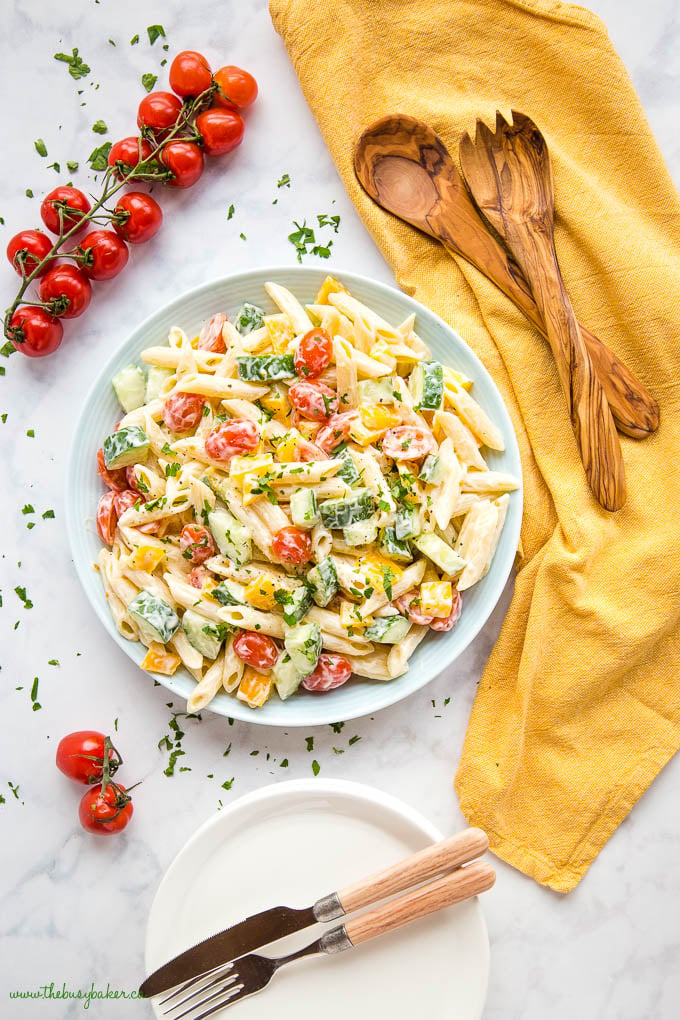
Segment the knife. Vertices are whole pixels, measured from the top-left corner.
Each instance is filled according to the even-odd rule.
[[[283,906],[277,906],[257,913],[223,931],[209,937],[183,952],[155,971],[140,985],[139,994],[144,997],[153,996],[291,934],[320,922],[325,923],[386,898],[473,860],[488,849],[488,838],[481,829],[471,828],[430,846],[382,871],[317,900],[312,906],[300,909]]]

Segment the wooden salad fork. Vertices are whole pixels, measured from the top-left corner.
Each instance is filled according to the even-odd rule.
[[[469,196],[459,172],[443,141],[427,123],[407,115],[398,114],[381,118],[362,133],[355,146],[354,167],[359,182],[372,200],[388,211],[440,241],[450,253],[464,257],[497,285],[545,336],[546,329],[528,283],[518,263],[489,230]],[[659,422],[658,404],[620,358],[583,326],[579,328],[601,382],[618,428],[633,438],[644,438],[657,429]]]
[[[625,502],[625,476],[623,459],[614,423],[600,379],[596,372],[583,339],[561,275],[555,247],[553,230],[554,200],[551,166],[545,139],[534,123],[525,115],[514,112],[511,126],[498,112],[495,133],[478,121],[475,142],[465,133],[460,144],[460,158],[465,180],[482,214],[505,241],[529,284],[546,329],[587,479],[595,497],[606,510],[617,511]]]

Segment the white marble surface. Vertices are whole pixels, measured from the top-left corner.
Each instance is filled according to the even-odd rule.
[[[331,262],[390,281],[390,275],[346,197],[262,0],[254,2],[71,0],[56,6],[44,0],[5,0],[0,13],[5,128],[2,149],[1,237],[6,240],[19,228],[38,225],[38,200],[23,196],[28,186],[39,196],[59,180],[47,162],[85,159],[100,139],[90,128],[99,117],[108,122],[111,140],[133,128],[141,73],[158,69],[161,41],[150,49],[145,26],[162,22],[172,50],[201,48],[217,66],[230,61],[248,67],[260,81],[261,99],[249,115],[246,141],[234,157],[210,167],[197,189],[165,198],[166,224],[157,241],[133,254],[129,268],[114,284],[97,286],[95,306],[69,331],[58,357],[35,363],[16,355],[0,382],[0,411],[9,414],[0,431],[4,480],[2,498],[0,749],[0,962],[0,1017],[76,1017],[81,1005],[8,1000],[9,991],[50,983],[132,989],[140,979],[146,914],[162,872],[193,830],[224,802],[265,783],[311,775],[312,758],[320,761],[321,774],[369,782],[417,806],[445,831],[461,826],[452,780],[477,679],[501,622],[504,606],[464,658],[421,693],[375,718],[348,724],[338,736],[328,728],[284,733],[210,717],[186,724],[184,763],[192,769],[168,778],[162,773],[168,756],[156,749],[172,715],[165,690],[153,687],[108,638],[78,588],[66,546],[63,511],[63,469],[82,392],[108,354],[141,318],[179,292],[216,275],[295,258],[287,237],[293,220],[337,211],[342,219]],[[484,900],[492,942],[492,963],[486,1020],[642,1020],[670,1020],[680,1014],[680,945],[677,921],[680,760],[660,776],[574,893],[563,899],[501,864],[496,891]],[[676,180],[680,179],[680,148],[676,128],[680,74],[680,8],[674,0],[596,0],[595,5],[630,70]],[[127,781],[141,779],[134,820],[122,838],[96,840],[79,830],[76,812],[79,792],[53,769],[54,746],[65,732],[86,726],[110,731],[116,718]],[[51,55],[77,46],[92,69],[91,77],[77,84]],[[151,1015],[145,1004],[95,1002],[88,1014],[95,1018]],[[4,306],[11,299],[13,282],[7,268],[0,279]],[[12,590],[24,585],[35,606],[26,611]],[[37,674],[41,711],[31,710],[30,687]],[[44,138],[51,158],[42,161],[32,146],[35,138]],[[35,506],[36,528],[26,528],[25,502]],[[276,180],[289,172],[292,188],[277,190]],[[8,787],[8,780],[20,786],[18,801]],[[80,169],[73,181],[85,185],[86,173]],[[227,223],[226,211],[233,201],[236,215]],[[314,753],[306,751],[307,736],[314,736]],[[230,793],[219,787],[234,776]],[[57,519],[40,518],[51,507]]]

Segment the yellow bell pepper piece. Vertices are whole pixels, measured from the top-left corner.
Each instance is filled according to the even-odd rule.
[[[249,474],[259,476],[266,474],[273,467],[273,456],[270,454],[262,454],[255,456],[249,455],[233,457],[230,462],[229,469],[230,478],[234,480],[237,484],[242,484],[244,477]]]
[[[342,626],[349,630],[355,631],[363,629],[372,623],[373,619],[370,615],[362,617],[360,607],[350,601],[342,600],[340,603],[340,608],[339,615]]]
[[[381,433],[401,422],[400,416],[382,405],[367,405],[359,408],[360,416],[365,427],[370,430]]]
[[[319,429],[319,424],[311,421],[299,421],[298,430],[306,440],[313,441]]]
[[[349,293],[345,287],[336,279],[329,275],[323,282],[315,297],[314,304],[329,304],[328,297],[330,293],[335,293],[342,292]]]
[[[260,405],[271,414],[274,419],[284,425],[288,423],[291,412],[291,408],[285,388],[279,384],[274,383],[270,388],[269,392],[260,398]]]
[[[276,583],[265,575],[261,575],[246,587],[244,593],[247,600],[250,605],[258,609],[265,611],[271,611],[276,609],[278,605],[274,597],[274,593],[276,589]]]
[[[371,581],[374,588],[379,592],[385,592],[385,582],[387,581],[388,588],[403,575],[403,568],[390,559],[371,553],[359,558],[359,564],[366,575]]]
[[[420,607],[423,613],[438,618],[445,618],[450,614],[453,602],[453,592],[451,582],[423,582],[420,587]]]
[[[264,674],[260,673],[250,667],[246,666],[237,694],[238,699],[245,702],[251,708],[261,707],[268,699],[271,693],[272,685],[272,673]]]
[[[165,549],[147,545],[142,545],[135,548],[130,557],[130,565],[133,569],[137,569],[151,573],[165,557]]]
[[[265,324],[268,335],[268,341],[271,346],[273,353],[286,353],[290,343],[294,338],[294,331],[290,325],[281,321],[276,321],[276,319],[266,319]]]
[[[271,443],[274,448],[276,457],[279,462],[286,463],[292,463],[296,459],[295,454],[301,438],[302,438],[296,430],[292,430],[279,437],[273,437]]]
[[[148,671],[170,676],[174,674],[180,663],[180,657],[174,653],[168,652],[162,644],[152,643],[148,649],[146,654],[141,664],[141,668]]]

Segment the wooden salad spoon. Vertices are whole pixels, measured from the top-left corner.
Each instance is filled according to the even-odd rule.
[[[546,330],[528,284],[518,264],[490,232],[473,203],[449,152],[440,137],[425,122],[409,116],[397,114],[379,119],[362,133],[355,147],[354,165],[357,178],[370,197],[383,208],[440,241],[449,252],[463,257],[491,279],[520,309],[545,336]],[[581,332],[603,386],[618,428],[633,438],[644,438],[657,429],[659,421],[658,404],[623,362],[582,325]]]
[[[530,286],[550,343],[588,482],[596,498],[606,510],[619,510],[625,501],[625,476],[623,459],[614,423],[603,388],[583,339],[562,279],[556,252],[553,233],[554,199],[552,175],[548,149],[543,135],[529,118],[513,111],[513,122],[510,126],[498,112],[494,134],[478,120],[475,143],[466,132],[460,143],[460,159],[465,180],[482,214],[506,242]]]

